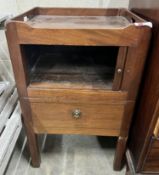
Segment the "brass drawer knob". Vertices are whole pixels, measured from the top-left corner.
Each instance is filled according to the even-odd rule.
[[[121,73],[122,71],[121,67],[120,69],[119,67],[117,70],[118,73]]]
[[[72,117],[76,119],[79,119],[81,116],[81,111],[79,109],[75,109],[72,113]]]

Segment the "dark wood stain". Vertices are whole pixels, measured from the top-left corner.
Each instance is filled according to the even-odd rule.
[[[133,125],[132,123],[131,135],[129,143],[129,147],[133,161],[133,165],[135,169],[136,173],[159,173],[159,168],[158,161],[156,158],[157,154],[159,157],[158,148],[154,148],[153,134],[155,127],[159,114],[158,102],[159,96],[159,80],[158,82],[159,74],[159,61],[158,57],[159,49],[158,44],[159,46],[159,34],[158,30],[159,20],[159,2],[154,0],[151,1],[149,0],[140,1],[136,0],[130,0],[130,9],[137,14],[153,23],[153,30],[151,42],[145,71],[144,72],[144,77],[142,81],[141,91],[139,100],[135,115]],[[158,140],[154,141],[158,143]],[[155,150],[155,155],[154,153]]]
[[[135,26],[134,22],[140,23],[146,21],[126,9],[99,9],[35,8],[9,21],[6,25],[6,33],[13,67],[21,105],[24,123],[26,130],[33,166],[40,166],[40,156],[37,141],[37,134],[45,132],[49,133],[66,134],[89,134],[93,135],[118,136],[117,147],[114,162],[114,170],[120,170],[123,162],[131,119],[144,66],[147,51],[150,37],[150,28],[146,26]],[[47,27],[49,22],[53,20],[54,17],[45,18],[46,15],[58,16],[64,16],[65,21],[60,29],[60,18],[55,17],[58,24],[58,30],[54,25]],[[59,47],[62,56],[54,55],[54,49],[50,56],[41,53],[48,53],[52,45]],[[72,112],[76,109],[81,109],[81,118],[77,119],[72,119]],[[83,46],[82,51],[74,53],[73,49],[77,46]],[[103,52],[102,58],[99,51],[103,47],[108,49],[108,54]],[[100,27],[99,22],[105,20],[106,23]],[[69,47],[71,48],[70,53],[66,54]],[[97,54],[93,51],[99,47]],[[87,16],[84,24],[83,16]],[[65,46],[67,50],[63,50],[61,46]],[[68,88],[66,81],[70,79]],[[24,17],[28,19],[28,21],[23,21]],[[86,23],[90,23],[89,27]],[[83,52],[86,48],[87,52]],[[46,46],[48,47],[45,51]]]

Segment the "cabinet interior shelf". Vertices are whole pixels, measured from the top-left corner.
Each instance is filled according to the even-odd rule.
[[[44,46],[38,55],[34,61],[33,65],[30,69],[30,87],[37,87],[46,88],[44,87],[53,88],[62,88],[83,89],[112,89],[112,85],[114,76],[115,67],[117,54],[118,54],[118,47],[95,47],[73,46]],[[36,46],[36,48],[40,49],[41,48]],[[113,50],[114,54],[111,53]]]

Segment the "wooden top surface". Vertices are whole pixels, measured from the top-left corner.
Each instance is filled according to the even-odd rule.
[[[63,29],[116,29],[125,28],[132,24],[128,19],[122,16],[60,16],[54,15],[56,16],[50,15],[37,15],[35,16],[27,21],[27,22],[25,23],[34,28],[38,28]]]

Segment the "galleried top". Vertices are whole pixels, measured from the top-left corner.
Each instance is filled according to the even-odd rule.
[[[78,8],[35,8],[18,16],[14,18],[7,22],[6,28],[11,25],[15,25],[16,33],[18,40],[20,44],[44,44],[53,45],[51,44],[60,45],[98,45],[125,46],[129,46],[136,45],[140,40],[144,34],[143,29],[147,28],[148,31],[152,24],[148,22],[134,14],[130,11],[126,9],[102,9],[94,8],[96,9]]]

